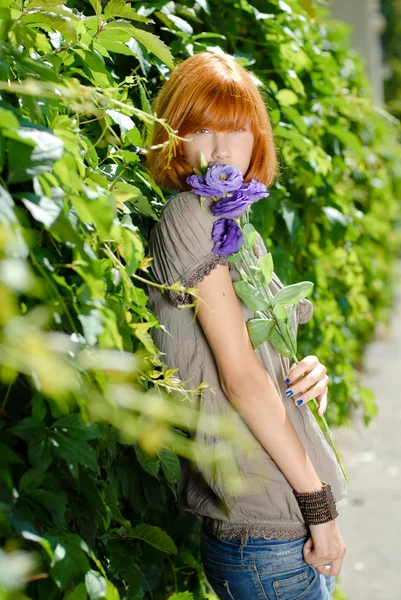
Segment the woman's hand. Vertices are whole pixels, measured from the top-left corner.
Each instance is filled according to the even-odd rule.
[[[308,355],[298,363],[293,364],[287,376],[290,381],[286,396],[290,397],[293,399],[296,406],[301,406],[315,397],[319,403],[318,415],[322,416],[327,408],[328,398],[328,385],[329,379],[326,373],[326,368],[315,355]],[[289,394],[290,390],[294,393]]]
[[[305,562],[309,563],[325,576],[335,576],[339,574],[343,563],[346,547],[336,523],[336,519],[319,525],[309,525],[311,537],[307,539],[303,547],[303,554]]]

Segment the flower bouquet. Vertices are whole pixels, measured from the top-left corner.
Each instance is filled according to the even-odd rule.
[[[256,258],[253,248],[256,243],[256,230],[249,221],[249,208],[252,203],[270,195],[265,185],[253,179],[248,183],[244,183],[241,171],[236,166],[219,163],[208,164],[202,152],[200,158],[200,169],[194,168],[194,174],[187,177],[186,182],[193,187],[191,191],[199,195],[202,208],[206,197],[213,197],[212,213],[220,218],[214,221],[212,229],[213,253],[228,257],[235,263],[242,280],[233,282],[236,293],[245,305],[254,312],[255,316],[246,323],[249,336],[254,349],[268,340],[278,353],[291,359],[295,363],[299,362],[296,356],[297,348],[297,340],[290,318],[299,301],[309,295],[313,288],[313,282],[305,281],[286,286],[273,296],[268,285],[272,279],[274,267],[272,256],[269,252],[261,258]],[[323,429],[330,442],[345,479],[349,481],[329,427],[322,414]],[[313,398],[314,406],[318,409],[318,400]],[[212,220],[210,214],[205,211]]]

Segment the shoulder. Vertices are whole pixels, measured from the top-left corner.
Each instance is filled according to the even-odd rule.
[[[206,197],[201,203],[201,197],[196,193],[189,191],[182,191],[169,199],[161,210],[160,221],[172,219],[194,219],[204,221],[211,223],[211,217],[214,221],[215,217],[211,211],[211,208],[213,201],[211,197]]]
[[[174,243],[174,240],[182,240],[188,237],[196,244],[196,239],[205,241],[211,239],[211,232],[214,222],[218,217],[214,216],[211,209],[213,202],[212,197],[206,197],[202,201],[199,195],[189,191],[183,191],[168,199],[161,210],[159,219],[154,226],[150,235],[150,242],[155,237],[166,240]]]

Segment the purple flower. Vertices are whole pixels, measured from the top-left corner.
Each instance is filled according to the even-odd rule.
[[[212,163],[208,168],[205,177],[205,181],[209,187],[215,191],[213,195],[222,196],[224,192],[229,192],[238,190],[241,186],[243,182],[243,177],[241,171],[233,165],[218,163]]]
[[[247,194],[241,190],[239,190],[232,195],[222,199],[213,204],[214,205],[210,208],[215,216],[236,218],[240,217],[250,204]]]
[[[205,182],[205,176],[201,176],[194,174],[187,177],[186,180],[187,183],[192,186],[192,192],[199,195],[204,196],[215,196],[213,195],[221,196],[220,192],[216,192],[216,190],[211,189]]]
[[[243,192],[247,195],[249,203],[252,203],[261,199],[261,198],[269,196],[269,192],[264,184],[259,182],[253,178],[250,183],[244,183],[241,187],[239,191]]]
[[[243,235],[241,229],[233,219],[222,218],[215,221],[212,230],[212,236],[214,243],[212,250],[213,253],[226,257],[234,253],[239,249],[243,242]]]

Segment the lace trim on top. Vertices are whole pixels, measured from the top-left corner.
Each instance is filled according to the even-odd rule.
[[[206,529],[219,539],[228,541],[233,538],[241,540],[241,546],[245,546],[249,538],[279,539],[279,540],[290,539],[298,539],[308,535],[309,530],[306,525],[300,524],[291,524],[287,527],[281,527],[278,525],[270,525],[266,523],[252,522],[254,523],[235,523],[227,522],[203,516],[202,520]]]
[[[180,280],[183,286],[188,288],[193,287],[214,269],[219,264],[228,264],[230,271],[235,267],[235,263],[224,256],[212,253],[205,257],[202,263],[192,270],[187,276],[183,276]],[[189,304],[194,301],[189,293],[184,293],[174,292],[170,290],[166,290],[173,305],[177,307],[181,304]]]

